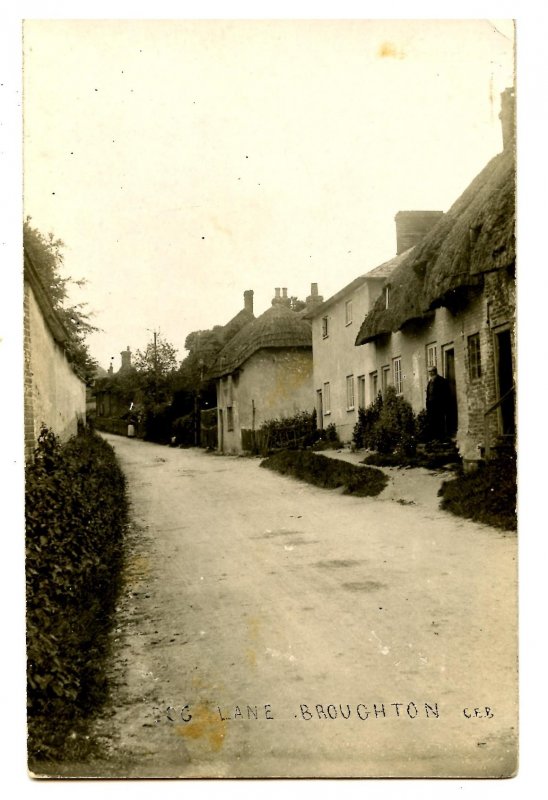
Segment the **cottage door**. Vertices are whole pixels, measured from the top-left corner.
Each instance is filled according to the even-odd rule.
[[[500,409],[501,434],[513,434],[515,430],[514,392],[512,392],[513,384],[512,352],[511,333],[509,329],[496,334],[497,383],[498,395],[499,398],[505,398],[501,404]]]
[[[446,422],[448,435],[452,436],[457,432],[458,426],[458,415],[455,368],[455,360],[454,347],[444,349],[444,375],[449,384],[450,396],[450,402],[447,414]]]

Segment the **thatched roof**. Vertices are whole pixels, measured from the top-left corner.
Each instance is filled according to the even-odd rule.
[[[454,291],[469,287],[482,285],[484,273],[511,266],[515,263],[515,166],[513,150],[509,149],[492,159],[466,190],[414,254],[410,266],[420,273],[423,269],[425,299],[429,309],[444,305]]]
[[[257,351],[264,348],[312,348],[311,324],[303,318],[302,313],[295,312],[281,304],[273,306],[256,319],[243,327],[220,352],[208,376],[211,380],[230,373],[237,369]]]
[[[232,338],[247,324],[255,319],[254,313],[244,308],[239,311],[230,321],[223,326],[223,333],[222,331],[223,338],[226,342]]]
[[[386,309],[385,294],[381,294],[361,325],[356,341],[356,345],[364,344],[382,335],[398,329],[403,309],[411,310],[408,306],[410,300],[408,296],[413,290],[417,291],[421,282],[414,274],[408,272],[407,263],[415,248],[411,248],[388,261],[368,273],[368,277],[384,277],[389,291],[389,307]],[[414,304],[411,312],[413,316],[422,315],[422,308],[419,303],[417,308]],[[410,288],[409,283],[410,279],[415,279],[416,286]]]
[[[385,308],[384,297],[379,298],[361,326],[356,344],[364,344],[382,335],[399,329],[407,322],[421,318],[437,307],[451,304],[465,290],[483,285],[483,273],[512,266],[515,260],[515,169],[513,152],[509,149],[493,158],[425,238],[409,252],[387,282],[389,289],[389,309]]]

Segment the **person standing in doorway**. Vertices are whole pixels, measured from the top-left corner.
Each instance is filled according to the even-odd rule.
[[[433,440],[443,441],[447,436],[447,430],[448,414],[450,406],[450,389],[448,381],[443,377],[439,375],[436,367],[429,368],[429,379],[426,392],[426,408],[428,427],[430,438]]]

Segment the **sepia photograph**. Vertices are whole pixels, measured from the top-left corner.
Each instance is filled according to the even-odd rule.
[[[22,23],[24,403],[27,752],[29,776],[36,779],[433,778],[512,778],[518,771],[518,597],[516,479],[516,102],[515,40],[520,28],[513,19],[135,19],[27,19]]]

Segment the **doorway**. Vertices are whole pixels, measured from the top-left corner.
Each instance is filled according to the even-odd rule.
[[[515,434],[515,410],[514,397],[515,393],[512,390],[514,385],[513,376],[511,331],[508,329],[496,334],[495,340],[496,352],[496,373],[498,397],[503,398],[500,408],[500,426],[502,434]]]
[[[455,354],[454,347],[451,345],[443,348],[443,364],[444,376],[448,383],[449,387],[449,399],[446,417],[446,426],[448,436],[454,436],[458,428],[458,412],[455,367]]]
[[[318,389],[316,394],[317,398],[317,403],[316,407],[317,413],[317,426],[318,430],[323,430],[323,405],[322,390]]]

